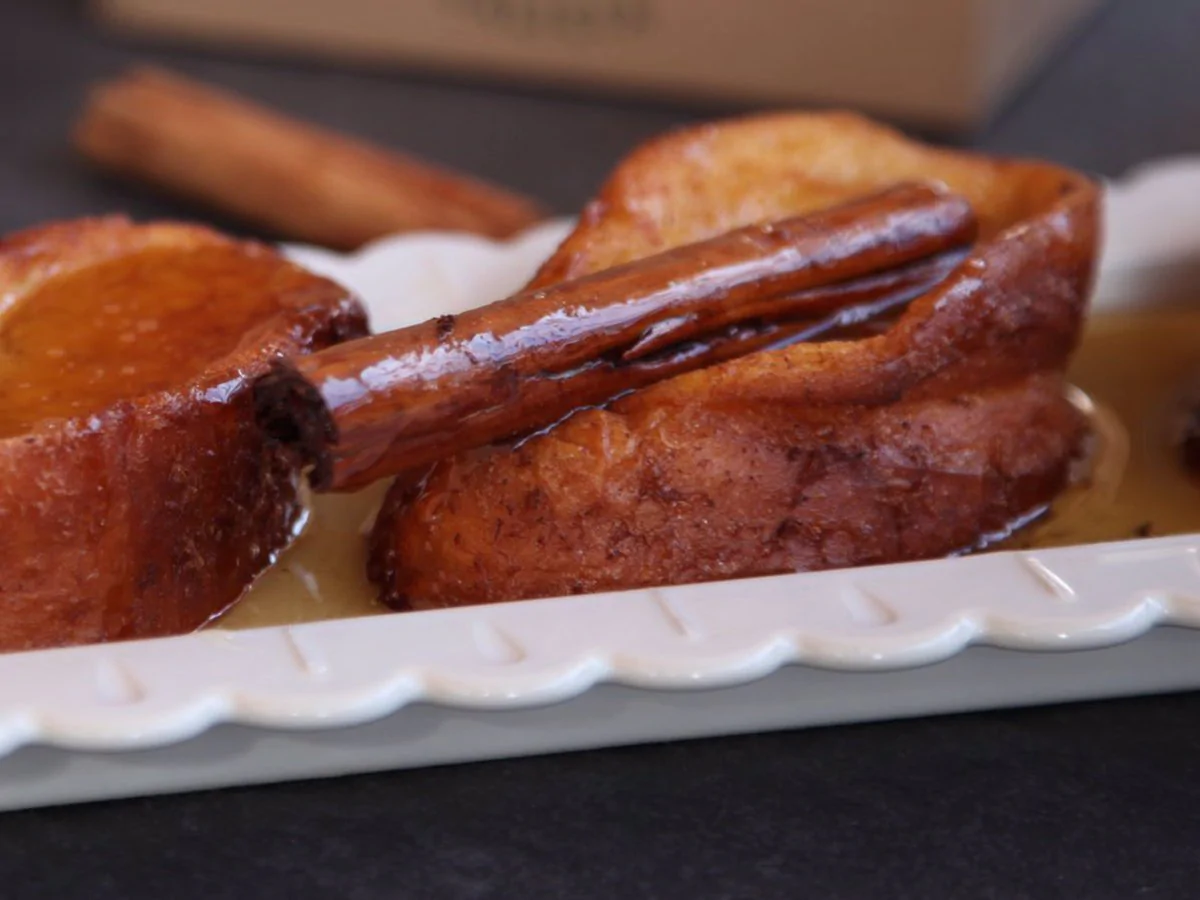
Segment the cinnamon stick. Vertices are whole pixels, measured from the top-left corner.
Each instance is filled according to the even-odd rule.
[[[72,137],[79,151],[99,167],[185,197],[264,228],[280,236],[340,249],[352,249],[383,235],[410,230],[461,230],[501,238],[518,232],[545,217],[537,204],[519,194],[411,157],[296,121],[227,93],[157,69],[141,68],[93,89]]]
[[[276,439],[292,444],[313,467],[312,482],[317,490],[351,490],[383,477],[422,466],[450,453],[543,427],[581,406],[600,403],[624,391],[771,344],[843,310],[928,290],[959,258],[952,252],[973,240],[976,224],[966,200],[925,185],[903,185],[868,198],[810,215],[747,228],[543,290],[525,292],[456,317],[446,317],[283,362],[255,385],[259,421]]]

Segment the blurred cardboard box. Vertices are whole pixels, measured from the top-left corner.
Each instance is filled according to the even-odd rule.
[[[93,9],[104,22],[124,29],[216,43],[267,46],[334,58],[357,59],[563,86],[596,87],[647,96],[709,99],[767,105],[811,103],[852,107],[903,121],[940,128],[965,129],[980,125],[1100,0],[93,0]]]

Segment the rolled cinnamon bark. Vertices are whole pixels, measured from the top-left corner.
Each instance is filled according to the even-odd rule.
[[[138,69],[94,88],[74,133],[75,146],[92,162],[114,173],[151,184],[268,229],[277,235],[340,249],[353,249],[381,235],[411,230],[458,230],[505,238],[545,217],[535,202],[497,186],[279,115],[235,96],[157,69]]]
[[[809,215],[747,228],[543,290],[526,292],[453,318],[449,316],[283,362],[255,386],[260,424],[277,439],[292,444],[313,467],[312,484],[318,490],[352,490],[382,477],[414,469],[451,453],[545,427],[578,407],[601,403],[624,391],[784,340],[842,310],[914,296],[945,276],[956,258],[952,252],[974,240],[976,224],[967,201],[928,185],[901,185],[876,195]]]

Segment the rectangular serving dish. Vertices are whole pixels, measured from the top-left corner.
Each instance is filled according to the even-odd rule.
[[[1200,536],[1183,536],[974,557],[238,631],[214,629],[183,637],[0,656],[0,809],[699,736],[1196,688],[1200,682]],[[418,235],[388,239],[350,257],[291,247],[294,258],[357,289],[370,306],[375,329],[391,328],[497,298],[518,286],[557,243],[568,224],[558,221],[502,245],[463,235]],[[1107,191],[1110,225],[1094,307],[1111,311],[1175,296],[1195,280],[1199,228],[1200,162],[1178,161],[1140,171]]]

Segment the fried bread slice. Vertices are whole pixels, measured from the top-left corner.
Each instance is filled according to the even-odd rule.
[[[205,228],[171,223],[140,225],[112,216],[52,225],[19,233],[0,242],[0,650],[15,650],[179,633],[195,629],[232,604],[296,533],[305,516],[298,471],[258,433],[245,387],[278,356],[306,352],[366,333],[366,316],[357,300],[341,287],[293,265],[267,246],[231,240]]]
[[[543,287],[754,222],[807,212],[902,181],[932,179],[969,198],[980,222],[981,239],[957,271],[876,337],[797,345],[752,355],[658,383],[598,409],[583,410],[524,442],[459,455],[439,463],[421,479],[394,485],[373,532],[371,572],[387,602],[402,608],[427,608],[935,557],[972,547],[1047,503],[1063,485],[1086,432],[1086,421],[1064,396],[1063,371],[1080,334],[1096,259],[1099,193],[1091,179],[1061,167],[930,148],[854,115],[771,114],[688,129],[649,143],[625,159],[530,286]]]

